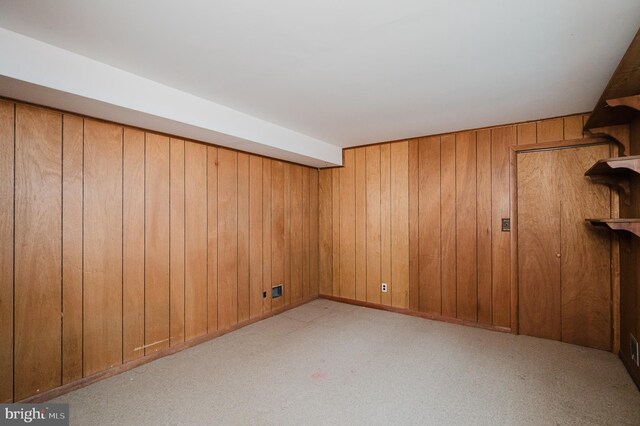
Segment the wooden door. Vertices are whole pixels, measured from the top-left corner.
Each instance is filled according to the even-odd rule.
[[[561,211],[560,196],[561,192],[560,181],[556,174],[558,159],[557,151],[539,151],[518,154],[517,171],[518,199],[518,242],[519,302],[519,329],[521,334],[557,340],[561,340],[561,302],[560,293],[561,271],[560,223]]]
[[[553,150],[521,152],[517,156],[518,225],[518,262],[519,330],[521,334],[558,340],[606,350],[611,349],[611,278],[610,274],[611,250],[609,234],[595,231],[583,220],[588,217],[611,217],[610,190],[605,186],[594,184],[584,176],[584,171],[598,159],[609,157],[609,148],[606,144]]]

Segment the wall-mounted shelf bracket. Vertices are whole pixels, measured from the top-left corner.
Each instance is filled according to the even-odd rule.
[[[585,219],[586,221],[591,223],[594,226],[604,227],[608,228],[613,231],[623,231],[631,233],[640,238],[640,218],[623,218],[619,219]]]
[[[635,175],[640,175],[640,156],[629,156],[627,157],[622,157],[605,159],[597,161],[590,169],[585,172],[585,176],[589,176],[593,182],[607,185],[617,190],[624,196],[624,200],[626,204],[630,205],[630,176]]]
[[[640,111],[640,95],[630,95],[632,96],[619,97],[621,98],[608,99],[606,102],[608,107],[613,107],[624,106],[637,110],[635,111]]]

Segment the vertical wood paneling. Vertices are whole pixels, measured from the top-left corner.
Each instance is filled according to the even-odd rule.
[[[517,145],[524,145],[533,144],[537,143],[537,126],[536,122],[528,122],[528,123],[517,124]]]
[[[391,233],[391,150],[390,145],[387,144],[380,147],[380,204],[381,262],[380,273],[381,283],[388,283],[388,293],[381,293],[381,303],[384,305],[391,305],[392,301],[391,295],[393,283],[391,281],[392,278]]]
[[[208,265],[207,296],[207,329],[208,333],[218,330],[218,223],[218,148],[207,146],[207,171],[208,219],[208,253],[207,251]]]
[[[441,138],[441,212],[441,230],[442,294],[442,315],[449,317],[456,317],[457,302],[456,279],[456,202],[455,198],[456,192],[456,152],[455,135],[446,135]]]
[[[367,241],[366,245],[367,281],[367,301],[373,303],[381,303],[381,294],[380,290],[381,286],[381,250],[380,211],[381,207],[380,188],[380,146],[371,146],[366,148],[366,209],[367,213],[366,222],[366,231]]]
[[[238,204],[237,208],[238,218],[238,321],[240,322],[248,320],[250,316],[250,295],[249,291],[250,287],[249,266],[249,195],[249,156],[244,153],[238,153]]]
[[[309,193],[310,233],[309,231],[310,241],[309,257],[310,261],[309,267],[310,283],[310,296],[316,297],[319,293],[319,207],[319,174],[318,170],[311,169],[310,174],[309,185],[310,189]]]
[[[262,218],[263,230],[263,292],[267,293],[263,301],[263,311],[268,314],[271,310],[272,266],[272,213],[271,202],[272,180],[272,161],[268,159],[263,159],[263,200],[263,214]]]
[[[302,231],[303,223],[303,201],[302,192],[303,186],[302,167],[291,165],[290,170],[290,260],[290,281],[289,290],[291,302],[296,302],[302,299],[303,261],[303,235]]]
[[[61,292],[62,188],[62,114],[20,104],[16,106],[15,129],[15,332],[14,363],[15,372],[14,389],[16,400],[59,386],[62,380]]]
[[[9,403],[13,401],[13,356],[14,338],[13,334],[14,316],[13,306],[14,300],[13,294],[14,282],[14,178],[14,115],[15,107],[13,103],[0,101],[0,198],[4,201],[0,202],[0,241],[4,242],[0,246],[0,402]]]
[[[123,295],[123,361],[129,361],[144,356],[145,314],[144,286],[145,280],[145,139],[144,132],[129,128],[124,128],[123,161],[123,283],[122,287]]]
[[[283,167],[284,206],[284,274],[283,303],[285,306],[290,304],[291,300],[291,164],[285,163]]]
[[[409,309],[415,311],[419,311],[420,297],[419,245],[420,238],[419,233],[419,151],[419,140],[415,139],[409,142],[409,168],[408,172],[409,209]]]
[[[284,258],[285,256],[285,234],[284,205],[285,201],[284,192],[284,164],[279,161],[273,161],[271,171],[272,186],[271,197],[272,215],[271,219],[272,263],[272,286],[280,285],[284,284],[285,274],[284,270],[285,266]],[[283,301],[284,297],[280,297],[272,300],[271,309],[278,309],[284,305]],[[284,291],[287,291],[285,287]]]
[[[419,141],[419,233],[420,237],[419,246],[419,262],[420,284],[419,311],[441,314],[442,310],[441,267],[441,150],[440,137],[436,137],[424,138]]]
[[[250,242],[249,253],[249,265],[250,269],[249,273],[250,285],[250,318],[253,319],[262,315],[263,311],[263,300],[262,296],[263,288],[263,192],[263,159],[256,156],[250,156],[249,197],[249,238]]]
[[[310,177],[309,175],[310,169],[302,167],[302,172],[302,225],[302,278],[302,296],[305,300],[309,298],[310,292],[310,278],[309,274],[310,270],[310,256],[309,258],[311,244],[310,237],[310,214],[309,209],[310,205],[309,200],[310,192],[309,181]]]
[[[333,295],[333,279],[332,275],[333,269],[333,252],[332,248],[333,242],[333,231],[332,220],[333,216],[332,195],[332,168],[318,171],[319,179],[318,185],[319,211],[319,292],[322,295]]]
[[[510,146],[515,143],[515,130],[513,126],[491,129],[492,147],[492,227],[492,300],[493,324],[497,326],[510,327],[511,323],[510,307],[511,301],[510,276],[510,233],[501,231],[501,218],[510,218]]]
[[[408,141],[391,144],[391,258],[392,262],[391,275],[392,304],[394,307],[409,308],[409,211],[408,172],[409,158]]]
[[[340,220],[340,169],[335,168],[331,169],[332,175],[332,188],[331,192],[332,200],[332,279],[332,294],[335,296],[340,296],[340,254],[341,250],[340,227],[341,227]]]
[[[560,141],[564,139],[564,124],[562,118],[558,118],[556,119],[550,119],[539,121],[537,123],[537,143],[542,143],[556,141]]]
[[[359,148],[355,150],[355,161],[354,165],[355,171],[355,185],[354,189],[355,201],[355,296],[356,300],[367,301],[367,280],[366,221],[366,153],[365,148]]]
[[[339,188],[340,199],[339,203],[340,207],[339,225],[340,245],[340,291],[339,296],[344,298],[355,299],[355,187],[355,153],[353,149],[344,150],[344,167],[339,169],[340,179],[340,190]]]
[[[567,140],[579,139],[583,138],[583,115],[575,115],[563,118],[564,134],[564,139]]]
[[[145,153],[146,157],[145,170],[145,272],[145,355],[153,353],[168,347],[170,327],[169,320],[169,247],[170,229],[169,225],[170,205],[169,201],[170,193],[169,177],[170,169],[169,153],[170,149],[168,137],[146,132]]]
[[[185,340],[189,340],[207,333],[208,325],[208,295],[208,268],[207,264],[208,248],[208,236],[206,232],[208,219],[207,190],[207,149],[205,145],[185,141],[184,151],[185,169],[185,223],[185,278],[184,282]]]
[[[62,166],[63,176],[62,189],[63,193],[62,236],[63,318],[63,326],[62,383],[65,384],[82,377],[82,225],[83,216],[82,205],[83,201],[82,190],[83,166],[83,119],[79,117],[70,115],[63,115],[63,141]]]
[[[477,286],[478,290],[477,307],[478,323],[492,324],[492,247],[491,243],[492,235],[492,200],[491,196],[492,190],[491,130],[482,130],[477,132],[477,250]]]
[[[476,155],[476,132],[464,132],[456,135],[456,221],[456,260],[457,318],[472,321],[477,321],[477,224],[477,193],[476,186],[477,182]]]
[[[170,143],[170,342],[171,346],[185,341],[185,141],[171,138]]]
[[[220,250],[218,252],[218,330],[224,330],[237,323],[238,319],[238,181],[238,153],[225,149],[218,149],[218,242]]]
[[[122,362],[122,167],[122,128],[114,125],[85,119],[84,142],[84,215],[83,316],[84,320],[83,341],[83,375],[87,376],[119,364]]]

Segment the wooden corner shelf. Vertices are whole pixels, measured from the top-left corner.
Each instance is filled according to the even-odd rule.
[[[586,221],[591,223],[591,225],[595,226],[604,227],[608,228],[613,231],[624,231],[629,232],[633,234],[638,237],[640,237],[640,218],[621,218],[619,219],[585,219]]]
[[[627,157],[622,157],[605,159],[597,161],[590,169],[585,172],[585,176],[589,176],[593,182],[605,184],[621,192],[624,196],[626,204],[630,204],[630,185],[629,178],[633,175],[640,175],[640,156],[629,156]]]

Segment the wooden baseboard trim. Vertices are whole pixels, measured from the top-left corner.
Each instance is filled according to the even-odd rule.
[[[244,321],[234,325],[228,329],[216,331],[170,347],[147,356],[127,362],[109,369],[94,374],[32,396],[16,402],[17,403],[39,403],[47,401],[62,395],[119,374],[164,357],[198,345],[236,330],[308,303],[318,298],[318,296],[312,296],[312,297],[295,302],[283,307],[275,309],[259,317]]]
[[[620,351],[619,356],[620,358],[627,371],[631,377],[640,392],[640,378],[636,372],[636,367],[631,364],[631,360],[627,359]]]
[[[511,328],[479,323],[455,318],[446,317],[439,315],[423,312],[415,311],[403,308],[399,308],[390,306],[355,300],[326,295],[318,295],[319,298],[353,305],[376,309],[427,319],[461,325],[506,333],[511,333]]]

